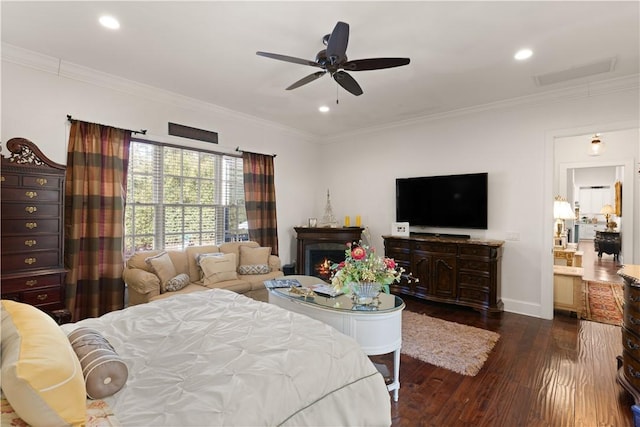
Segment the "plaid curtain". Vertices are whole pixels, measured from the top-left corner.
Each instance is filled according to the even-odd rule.
[[[65,204],[65,266],[68,270],[66,278],[66,303],[75,321],[90,317],[95,317],[124,307],[124,284],[122,277],[124,263],[123,250],[125,193],[131,131],[85,122],[73,121],[70,132],[66,173]]]
[[[265,247],[271,247],[274,255],[278,254],[276,203],[274,179],[274,156],[247,152],[243,152],[243,171],[245,202],[250,239]]]

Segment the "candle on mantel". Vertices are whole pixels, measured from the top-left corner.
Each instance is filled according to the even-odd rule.
[[[361,227],[361,217],[360,215],[356,215],[356,220],[355,218],[356,224],[357,227]]]
[[[345,227],[350,227],[350,216],[345,216],[345,218],[344,223]]]

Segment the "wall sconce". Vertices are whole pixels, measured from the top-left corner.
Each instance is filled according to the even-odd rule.
[[[614,209],[610,204],[605,204],[607,205],[604,205],[600,212],[600,213],[604,215],[606,220],[606,226],[607,230],[612,230],[616,227],[615,226],[613,222],[610,222],[610,217],[614,215],[615,214],[615,210]]]
[[[604,141],[603,143],[600,139],[600,134],[596,134],[592,137],[589,148],[588,153],[591,156],[597,156],[601,155],[604,151],[605,147]]]
[[[564,198],[557,196],[554,201],[554,218],[556,221],[556,232],[554,242],[554,246],[559,246],[566,247],[567,237],[566,239],[565,220],[568,219],[575,219],[575,213],[568,202]]]

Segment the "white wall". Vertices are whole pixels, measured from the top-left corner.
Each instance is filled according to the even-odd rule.
[[[552,200],[554,192],[554,169],[553,146],[555,137],[578,134],[573,129],[583,129],[585,133],[599,131],[594,125],[626,121],[638,128],[638,87],[614,91],[602,90],[586,101],[579,91],[563,102],[559,97],[501,104],[375,130],[319,142],[314,138],[196,101],[179,98],[154,89],[129,88],[128,84],[103,76],[93,84],[78,76],[82,70],[47,68],[43,71],[2,61],[2,142],[16,135],[30,139],[55,161],[65,163],[68,126],[65,115],[70,114],[79,119],[133,129],[146,128],[151,136],[166,138],[166,123],[170,121],[219,132],[221,146],[232,149],[237,146],[252,151],[276,153],[276,180],[280,251],[284,263],[295,257],[293,226],[305,224],[309,217],[321,218],[326,200],[326,189],[330,189],[334,213],[340,221],[347,215],[361,215],[379,251],[383,250],[382,235],[388,234],[395,215],[395,177],[481,172],[489,172],[489,225],[486,231],[462,230],[436,230],[440,232],[466,232],[480,238],[505,239],[508,233],[518,238],[506,242],[502,267],[502,298],[508,311],[543,317],[552,317]],[[186,146],[205,146],[209,145],[180,139]],[[637,165],[638,148],[633,157]],[[593,109],[592,102],[602,107]]]

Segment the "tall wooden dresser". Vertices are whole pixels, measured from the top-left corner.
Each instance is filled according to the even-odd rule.
[[[35,144],[25,138],[13,138],[6,142],[6,148],[10,153],[9,157],[1,156],[1,176],[0,180],[2,201],[1,212],[1,299],[11,299],[33,305],[48,313],[60,323],[70,321],[70,314],[65,308],[65,294],[64,281],[66,273],[63,264],[63,222],[65,166],[53,162],[45,156]]]
[[[622,339],[623,351],[621,356],[618,356],[618,375],[617,379],[620,385],[628,391],[632,396],[635,403],[632,407],[635,427],[640,427],[640,265],[625,265],[618,273],[624,280],[624,323],[622,329]]]

